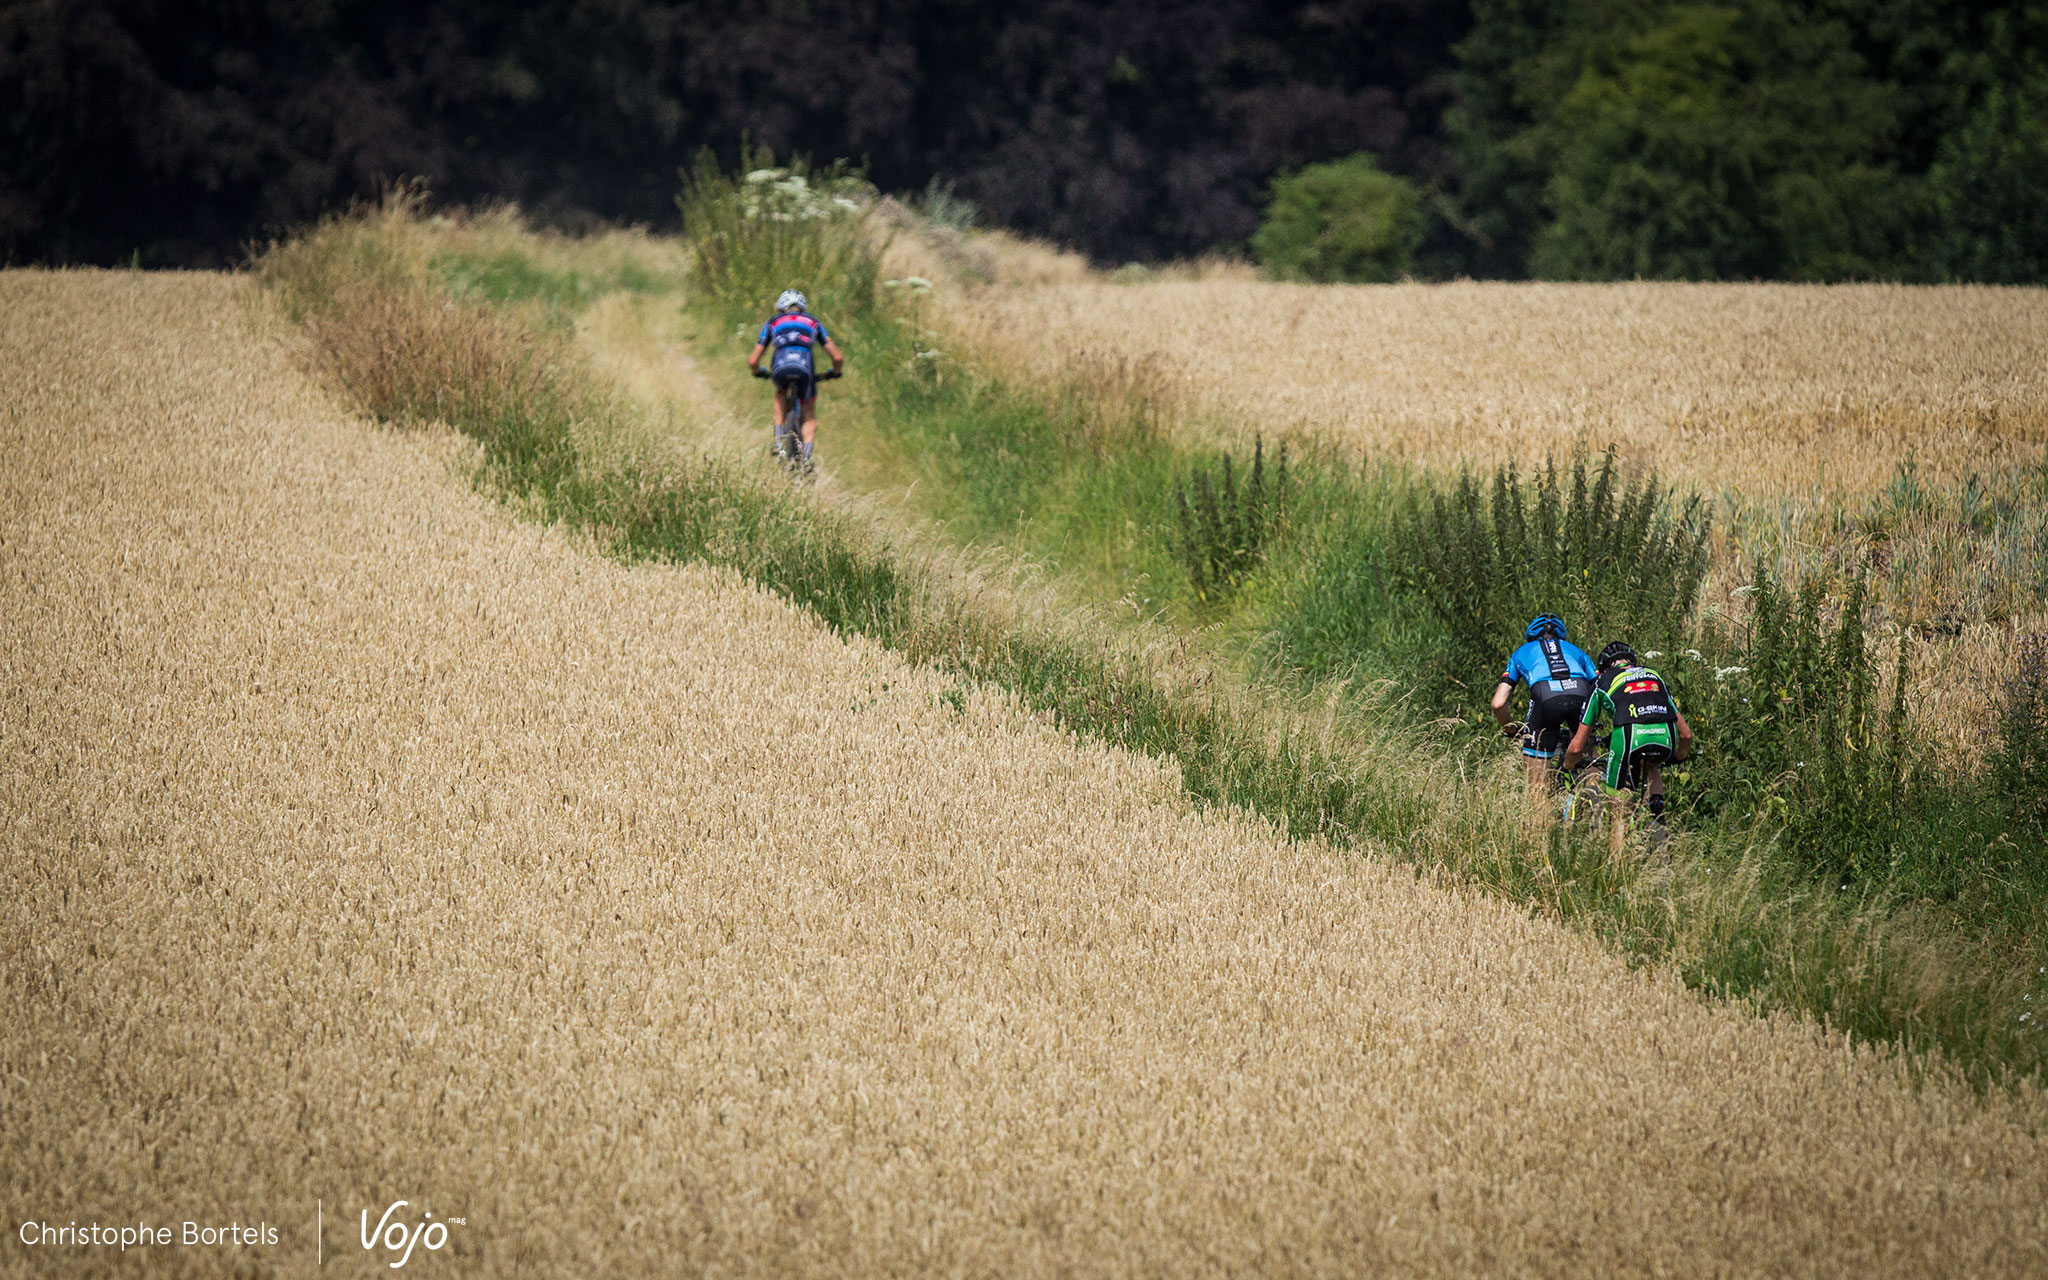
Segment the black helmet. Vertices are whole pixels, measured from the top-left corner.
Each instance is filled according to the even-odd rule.
[[[1609,643],[1602,650],[1598,659],[1598,665],[1603,670],[1618,665],[1634,665],[1638,661],[1637,654],[1629,644],[1623,641],[1617,640]]]

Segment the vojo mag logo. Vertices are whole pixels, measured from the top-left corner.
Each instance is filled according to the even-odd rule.
[[[378,1254],[378,1260],[396,1257],[387,1263],[390,1269],[401,1269],[411,1260],[416,1249],[438,1252],[449,1242],[450,1226],[466,1226],[466,1218],[457,1217],[437,1219],[431,1211],[410,1212],[412,1203],[402,1199],[389,1203],[372,1229],[369,1209],[361,1212],[360,1237],[363,1250]]]

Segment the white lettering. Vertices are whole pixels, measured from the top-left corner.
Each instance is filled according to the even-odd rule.
[[[380,1218],[376,1232],[372,1233],[368,1228],[367,1209],[362,1211],[362,1246],[366,1251],[374,1248],[377,1239],[384,1234],[385,1224],[397,1208],[406,1205],[407,1201],[401,1200],[392,1203]]]
[[[449,1233],[446,1223],[433,1221],[431,1212],[423,1213],[423,1222],[409,1225],[402,1220],[394,1220],[394,1213],[410,1202],[402,1200],[391,1203],[379,1219],[374,1230],[370,1227],[367,1209],[361,1211],[360,1228],[362,1245],[366,1251],[379,1247],[399,1257],[387,1265],[391,1269],[398,1269],[406,1265],[415,1249],[423,1244],[430,1251],[438,1251],[447,1244]]]

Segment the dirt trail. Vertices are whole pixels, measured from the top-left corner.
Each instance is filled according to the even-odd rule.
[[[625,443],[653,460],[695,456],[707,451],[730,455],[764,451],[768,430],[765,406],[758,423],[734,413],[704,375],[688,345],[690,322],[684,318],[677,296],[612,293],[592,305],[578,322],[578,344],[598,371],[638,399],[650,412],[634,421],[638,429]],[[607,447],[621,442],[605,441]]]
[[[11,1214],[0,1273],[304,1274],[323,1200],[328,1267],[368,1275],[356,1216],[402,1198],[455,1225],[433,1274],[1502,1274],[2041,1275],[2048,1267],[2048,1100],[1904,1083],[1900,1066],[1796,1024],[1703,1005],[1668,977],[1634,975],[1582,937],[1370,862],[1280,843],[1265,827],[1190,810],[1157,764],[1077,742],[864,642],[843,642],[729,574],[614,565],[504,513],[460,484],[460,442],[366,427],[309,384],[251,317],[245,280],[204,275],[0,274],[0,665],[0,1201]],[[23,1245],[21,1221],[272,1223],[276,1246],[131,1250]]]

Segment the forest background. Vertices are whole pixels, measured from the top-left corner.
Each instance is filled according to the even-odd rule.
[[[1561,0],[1336,0],[1330,3],[1025,0],[998,6],[951,0],[777,0],[752,7],[604,0],[502,6],[469,0],[225,0],[9,0],[0,6],[0,262],[213,266],[242,259],[249,245],[408,178],[452,202],[517,201],[543,225],[676,224],[678,171],[700,147],[734,161],[745,144],[857,161],[882,190],[927,191],[982,219],[1117,263],[1252,249],[1276,272],[1317,278],[1456,277],[2041,281],[2048,278],[2048,3],[1949,3],[1936,0]],[[1359,252],[1333,258],[1269,228],[1293,208],[1319,236],[1349,211],[1365,220]]]

